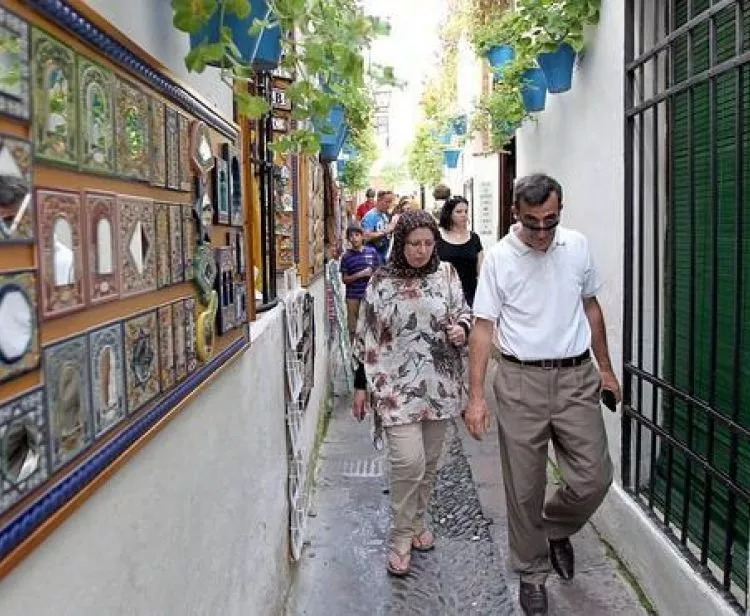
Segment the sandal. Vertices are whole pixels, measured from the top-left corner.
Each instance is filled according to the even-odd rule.
[[[422,552],[426,552],[435,549],[435,538],[431,531],[424,529],[412,539],[412,549]]]
[[[387,564],[387,571],[392,575],[398,577],[403,577],[409,574],[410,570],[410,560],[411,556],[410,553],[402,554],[391,548],[388,553]]]

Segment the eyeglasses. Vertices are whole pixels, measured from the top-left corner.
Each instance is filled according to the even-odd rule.
[[[549,231],[554,229],[560,222],[559,216],[553,219],[549,219],[541,221],[533,221],[521,218],[519,221],[524,228],[530,231],[537,232]]]
[[[433,240],[416,241],[412,240],[413,241],[406,241],[406,245],[412,248],[418,248],[422,246],[428,249],[432,249],[435,245],[435,241]]]

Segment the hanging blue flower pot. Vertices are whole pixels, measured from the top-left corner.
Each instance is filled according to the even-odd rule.
[[[568,43],[563,43],[558,46],[557,51],[538,54],[537,61],[544,73],[547,85],[547,88],[550,93],[560,93],[568,91],[571,87],[573,70],[576,56],[576,52]]]
[[[327,141],[323,141],[323,137],[321,134],[321,145],[320,158],[325,162],[333,162],[338,158],[348,134],[348,127],[344,121],[343,123],[343,109],[342,111],[342,121],[337,128],[337,131],[333,139],[328,139],[329,135],[325,135]]]
[[[546,95],[547,89],[543,71],[539,68],[532,68],[525,71],[522,77],[524,82],[521,91],[523,102],[527,111],[532,112],[539,112],[544,110],[546,103]]]
[[[342,176],[345,170],[346,166],[346,161],[340,159],[336,161],[337,176],[339,177]]]
[[[514,59],[515,55],[513,47],[506,45],[499,45],[491,48],[486,52],[486,56],[491,68],[497,73],[498,69],[502,69],[505,65],[509,63]]]
[[[450,145],[452,138],[453,134],[451,130],[447,130],[442,133],[438,135],[438,140],[440,144],[445,146]]]
[[[453,118],[451,124],[453,133],[458,136],[464,136],[467,131],[467,115],[460,115]]]
[[[271,70],[277,67],[281,56],[281,37],[278,25],[263,30],[259,36],[251,36],[248,32],[255,19],[264,20],[268,18],[271,13],[266,0],[252,0],[250,13],[245,19],[239,19],[235,14],[225,13],[223,25],[231,30],[232,37],[240,53],[241,60],[254,68],[262,70]],[[194,48],[205,42],[212,44],[219,41],[219,31],[220,9],[217,9],[207,24],[196,32],[190,34],[190,46]]]
[[[457,168],[458,164],[459,158],[461,151],[457,149],[448,149],[443,151],[444,159],[444,164],[447,168],[452,169]]]

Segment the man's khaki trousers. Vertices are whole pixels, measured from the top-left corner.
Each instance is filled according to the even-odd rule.
[[[435,481],[438,460],[442,451],[447,422],[443,421],[425,421],[386,428],[390,468],[390,492],[393,520],[389,537],[389,548],[403,554],[410,551],[412,538],[421,533],[424,528],[423,519]]]
[[[493,386],[497,404],[498,431],[508,514],[510,556],[513,568],[520,573],[522,582],[543,584],[550,570],[547,540],[566,538],[578,531],[588,520],[601,503],[611,483],[613,473],[600,404],[600,376],[593,362],[589,360],[576,367],[549,369],[525,366],[505,360],[496,354],[497,366]],[[564,482],[545,503],[546,473],[549,439],[553,442],[557,462]]]

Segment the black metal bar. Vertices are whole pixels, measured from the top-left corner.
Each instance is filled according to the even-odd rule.
[[[646,63],[653,57],[679,38],[723,10],[733,5],[738,0],[719,0],[696,17],[692,15],[692,3],[688,2],[689,8],[688,20],[681,26],[670,33],[652,48],[644,52],[642,48],[637,57],[629,61],[626,60],[626,71],[631,70],[635,70],[638,66]],[[658,5],[658,1],[653,4]]]
[[[640,114],[647,109],[671,97],[708,80],[719,76],[750,62],[750,50],[740,56],[732,58],[708,68],[700,73],[692,76],[679,84],[668,88],[662,92],[626,110],[626,114],[631,116]]]
[[[645,197],[645,121],[645,116],[640,116],[638,126],[638,193],[637,216],[638,231],[637,246],[638,258],[636,287],[637,291],[637,308],[638,320],[637,324],[636,355],[639,368],[643,368],[644,329],[643,325],[644,305],[644,251],[645,217],[644,205]],[[640,464],[642,453],[642,437],[639,425],[636,435],[636,491],[640,490]],[[643,381],[638,379],[636,400],[638,410],[643,409]],[[644,89],[643,76],[643,68],[638,69],[641,73],[640,85],[642,93]],[[653,458],[654,449],[653,439],[651,453]],[[653,500],[649,498],[649,506]]]
[[[275,197],[273,165],[274,155],[270,148],[273,137],[273,114],[270,110],[265,117],[265,129],[267,137],[266,143],[267,147],[264,156],[266,160],[267,184],[267,199],[268,213],[270,222],[268,230],[269,253],[268,258],[268,271],[263,273],[268,277],[269,299],[277,298],[276,265],[276,240],[275,209],[274,205]],[[267,100],[271,109],[272,79],[271,75],[268,71],[264,76]]]

